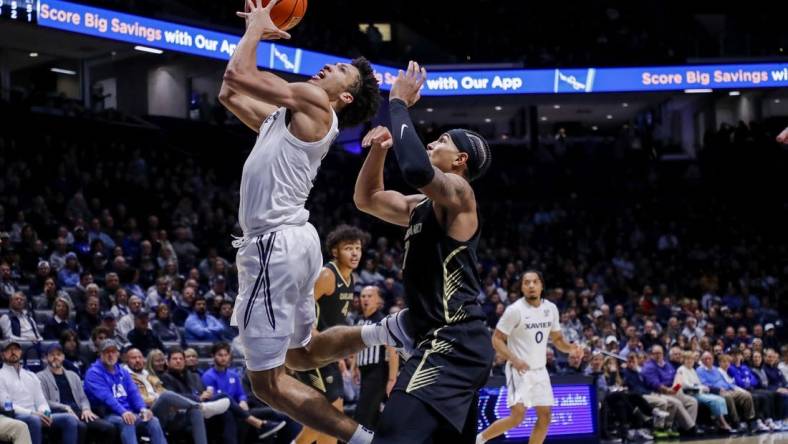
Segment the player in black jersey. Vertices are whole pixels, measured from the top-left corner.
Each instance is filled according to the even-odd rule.
[[[390,394],[396,382],[399,368],[399,356],[393,347],[381,345],[375,345],[364,349],[356,354],[352,362],[352,372],[354,381],[360,385],[359,397],[354,415],[354,419],[360,424],[373,430],[377,428],[381,405]],[[362,318],[358,320],[357,325],[372,325],[380,322],[385,318],[382,311],[383,301],[380,292],[380,288],[376,286],[365,286],[361,292]]]
[[[486,382],[494,355],[484,313],[476,299],[483,289],[477,271],[476,249],[480,234],[480,224],[475,196],[470,182],[484,175],[491,162],[490,150],[483,137],[469,130],[455,129],[443,134],[425,148],[418,136],[407,109],[419,100],[419,91],[426,78],[426,71],[412,61],[406,72],[400,72],[390,91],[391,122],[394,135],[385,127],[377,127],[365,136],[362,145],[371,147],[357,180],[354,199],[359,209],[391,223],[406,227],[403,275],[409,311],[401,320],[417,345],[414,355],[405,364],[378,426],[372,443],[420,443],[429,442],[474,443],[476,434],[477,390]],[[392,145],[406,182],[423,194],[406,195],[384,188],[383,169],[387,151]]]
[[[360,229],[347,225],[340,225],[326,237],[326,246],[332,258],[323,268],[315,284],[315,292],[317,321],[316,330],[322,332],[337,325],[347,325],[347,315],[354,296],[352,272],[358,267],[364,246],[369,240],[369,235]],[[343,383],[342,374],[347,370],[343,359],[319,368],[298,373],[298,378],[305,384],[314,388],[324,394],[329,402],[340,411],[343,411]],[[321,444],[335,444],[338,439],[305,426],[296,439],[296,444],[310,444],[314,442]]]

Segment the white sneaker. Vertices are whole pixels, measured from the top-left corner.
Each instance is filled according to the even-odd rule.
[[[761,419],[756,419],[754,426],[755,432],[769,432],[770,430],[763,422]]]
[[[382,327],[381,330],[385,337],[384,343],[395,348],[403,357],[407,361],[413,354],[415,350],[415,346],[413,340],[406,331],[404,326],[405,322],[405,318],[408,314],[410,309],[406,308],[388,316],[378,323]]]
[[[207,402],[200,403],[202,409],[204,418],[207,419],[225,412],[229,409],[230,404],[230,400],[227,398],[223,398],[218,400]]]
[[[772,419],[771,418],[767,418],[764,422],[766,426],[771,430],[769,431],[774,431],[777,429],[776,425]]]
[[[652,414],[658,418],[660,419],[664,419],[670,416],[669,412],[666,411],[658,408],[653,408]]]
[[[641,429],[637,430],[636,435],[642,439],[648,441],[653,441],[654,439],[653,435],[651,435],[647,429]]]

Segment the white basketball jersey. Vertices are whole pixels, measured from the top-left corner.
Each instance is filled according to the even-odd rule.
[[[245,236],[250,237],[274,231],[281,227],[303,225],[308,221],[309,213],[304,206],[311,190],[322,160],[325,156],[338,133],[338,117],[332,108],[332,118],[330,130],[319,142],[303,142],[290,133],[286,123],[286,108],[280,108],[263,122],[255,145],[244,164],[240,189],[239,222]]]
[[[546,364],[546,350],[549,337],[551,332],[560,330],[560,320],[557,306],[544,298],[538,307],[532,307],[524,297],[509,305],[495,327],[508,336],[508,347],[513,354],[526,363],[533,370],[544,368]]]

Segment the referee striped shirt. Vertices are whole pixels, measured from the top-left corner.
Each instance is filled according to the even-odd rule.
[[[381,345],[374,345],[366,348],[356,354],[356,365],[360,368],[376,365],[387,362],[388,358],[386,351],[385,346]],[[360,318],[355,325],[360,326],[374,324],[383,319],[384,317],[381,311],[377,311],[368,318]]]

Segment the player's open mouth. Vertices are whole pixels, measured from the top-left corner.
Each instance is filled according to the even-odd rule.
[[[324,71],[322,70],[320,71],[312,77],[312,79],[317,80],[325,78],[326,75]]]

